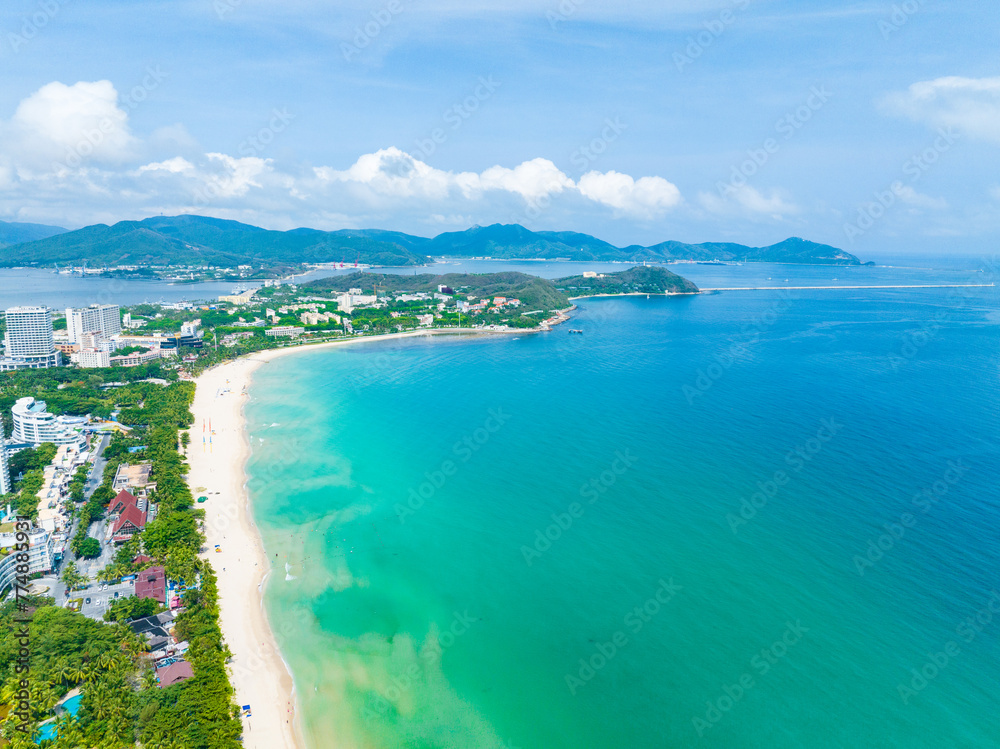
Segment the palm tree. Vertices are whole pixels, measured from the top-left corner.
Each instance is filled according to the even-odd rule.
[[[52,709],[58,700],[55,692],[51,684],[45,681],[37,681],[29,688],[29,692],[31,699],[33,708],[42,712],[46,712]]]
[[[104,720],[111,716],[114,702],[108,689],[102,684],[97,684],[89,693],[91,709],[95,718],[99,720]]]
[[[87,672],[81,663],[70,667],[70,671],[68,677],[72,682],[77,683],[85,680],[87,676]]]
[[[65,659],[60,659],[56,664],[53,670],[52,676],[58,679],[60,683],[64,681],[72,681],[73,666]]]

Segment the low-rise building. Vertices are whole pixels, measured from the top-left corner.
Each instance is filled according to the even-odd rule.
[[[145,489],[149,490],[152,467],[151,463],[146,462],[132,465],[126,463],[122,463],[118,466],[113,482],[112,487],[114,491],[119,492],[130,489]]]
[[[330,323],[340,324],[342,318],[332,313],[310,312],[303,312],[300,316],[300,320],[305,325],[318,325]]]
[[[164,355],[160,348],[155,348],[147,351],[135,352],[125,355],[109,357],[109,365],[127,367],[134,367],[142,365],[160,358]]]
[[[265,332],[267,336],[276,337],[297,337],[305,332],[304,328],[293,326],[280,326],[268,329]]]
[[[255,334],[252,332],[239,332],[237,333],[232,333],[225,335],[221,341],[222,345],[229,347],[233,347],[241,340],[253,338]]]
[[[256,289],[252,289],[236,294],[219,296],[218,301],[233,304],[239,306],[250,304],[257,291]]]
[[[166,579],[165,568],[161,566],[157,566],[143,570],[137,574],[135,584],[135,596],[140,599],[145,598],[150,598],[155,600],[162,604],[166,604]]]
[[[83,349],[76,353],[70,355],[70,360],[76,363],[82,368],[107,368],[111,366],[111,358],[109,352],[93,348],[88,349]]]
[[[155,669],[158,682],[158,687],[162,689],[187,680],[194,677],[193,668],[189,662],[184,660],[179,660],[160,668]]]
[[[117,544],[123,543],[139,532],[145,527],[147,519],[147,513],[139,509],[138,505],[128,504],[121,512],[114,524],[112,528],[112,540]]]

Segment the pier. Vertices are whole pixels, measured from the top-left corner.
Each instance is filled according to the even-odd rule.
[[[831,289],[854,290],[879,289],[917,289],[940,288],[973,288],[994,287],[994,283],[986,284],[934,284],[912,285],[838,285],[816,286],[781,286],[701,288],[700,292],[754,290],[824,290]]]

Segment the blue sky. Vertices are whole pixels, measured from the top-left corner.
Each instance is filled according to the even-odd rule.
[[[727,240],[763,245],[794,235],[839,246],[862,256],[920,252],[973,254],[991,251],[1000,233],[1000,67],[996,53],[1000,13],[988,2],[773,2],[758,0],[602,3],[591,0],[485,2],[383,0],[329,4],[292,0],[175,0],[171,2],[10,0],[0,14],[0,219],[79,225],[186,212],[228,217],[274,228],[380,227],[428,235],[478,224],[518,221],[531,228],[581,230],[618,243]]]

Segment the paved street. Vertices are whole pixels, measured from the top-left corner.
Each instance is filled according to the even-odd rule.
[[[71,549],[67,547],[61,568],[65,568],[69,562],[76,562],[77,568],[80,573],[91,577],[96,576],[97,572],[110,562],[114,555],[114,548],[106,548],[102,547],[102,556],[93,560],[77,559]],[[104,451],[111,439],[111,435],[103,435],[96,449],[94,463],[88,480],[85,485],[84,494],[85,498],[89,499],[100,485],[103,477],[103,472],[107,462],[103,456]],[[103,542],[104,520],[92,525],[87,534]],[[79,522],[75,520],[69,536],[71,539],[75,536]]]
[[[96,619],[102,618],[104,613],[114,599],[117,592],[119,598],[134,596],[134,580],[132,585],[128,582],[109,586],[95,585],[83,590],[71,591],[70,600],[80,599],[84,601],[81,611],[86,616]],[[85,603],[89,597],[90,603]]]
[[[39,587],[47,586],[49,590],[48,595],[52,596],[58,606],[64,606],[68,600],[81,600],[81,613],[91,618],[101,619],[110,604],[115,598],[117,592],[119,598],[134,596],[134,581],[110,585],[93,582],[85,589],[71,591],[69,596],[65,595],[66,585],[54,577],[47,577],[35,581]],[[104,544],[104,535],[107,522],[103,519],[90,525],[88,535],[99,540],[102,545],[102,552],[99,557],[91,560],[76,558],[71,549],[67,547],[61,569],[71,562],[75,562],[80,573],[95,579],[99,571],[113,561],[116,550],[113,544]],[[84,495],[88,501],[101,483],[107,461],[102,454],[111,440],[111,435],[103,435],[96,448],[95,457],[90,476],[85,485]],[[74,537],[78,527],[78,521],[75,521],[69,537]]]

